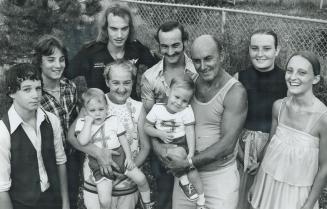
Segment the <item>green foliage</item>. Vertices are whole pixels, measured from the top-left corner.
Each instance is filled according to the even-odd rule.
[[[11,64],[17,62],[23,58],[30,58],[33,45],[36,40],[41,36],[45,34],[64,34],[78,29],[82,23],[81,18],[82,13],[81,6],[78,0],[3,0],[0,6],[0,13],[3,15],[0,36],[0,44],[1,48],[0,57],[0,64]],[[100,0],[89,0],[86,9],[85,14],[90,15],[97,13],[100,9]]]

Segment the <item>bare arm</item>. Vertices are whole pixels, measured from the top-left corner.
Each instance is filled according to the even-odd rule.
[[[325,115],[321,118],[318,129],[319,129],[318,134],[319,132],[319,166],[318,171],[316,175],[308,197],[304,205],[301,209],[312,209],[317,201],[322,191],[326,184],[327,178],[327,128],[326,130],[327,124],[327,116]]]
[[[147,157],[150,151],[150,144],[148,135],[144,132],[144,128],[141,128],[139,127],[144,125],[139,124],[140,119],[139,117],[137,129],[138,129],[138,135],[140,147],[140,151],[135,159],[135,163],[137,167],[139,167],[143,164]],[[142,107],[141,112],[142,112],[146,110]],[[139,113],[141,114],[143,113]]]
[[[230,90],[225,97],[224,104],[224,110],[222,118],[221,127],[221,131],[222,135],[220,140],[214,144],[193,157],[193,163],[196,167],[199,166],[210,163],[216,160],[224,157],[233,153],[240,133],[243,127],[246,118],[247,112],[247,95],[245,90],[243,86],[236,84]]]
[[[186,137],[187,145],[189,150],[188,153],[188,157],[192,157],[194,156],[195,148],[195,136],[194,125],[189,125],[184,128],[186,128],[185,133],[186,131]]]
[[[172,142],[173,138],[174,138],[173,134],[170,133],[162,130],[160,130],[156,128],[151,124],[146,121],[144,125],[145,132],[153,139],[158,138],[162,140],[163,142],[167,144]]]
[[[11,209],[13,209],[12,203],[8,192],[7,191],[5,192],[0,192],[0,204],[2,208]]]
[[[200,152],[192,158],[193,163],[195,167],[200,167],[215,161],[233,153],[237,142],[238,137],[243,127],[246,118],[247,112],[247,97],[246,92],[242,85],[234,85],[230,90],[226,96],[224,102],[224,112],[222,117],[221,128],[222,135],[220,140],[212,145],[206,149]],[[171,169],[175,172],[184,171],[190,166],[188,160],[181,160],[174,157],[168,166]]]
[[[167,148],[170,147],[176,147],[176,145],[168,144],[164,144],[159,142],[159,139],[155,138],[150,138],[152,139],[148,141],[151,141],[152,146],[155,153],[159,158],[162,162],[166,163],[170,162],[169,161],[167,157]],[[144,131],[144,126],[146,119],[146,108],[145,111],[142,111],[139,117],[138,126],[140,131],[140,128],[143,133]]]
[[[75,135],[75,128],[77,120],[77,118],[72,125],[70,127],[68,133],[68,140],[72,146],[81,151],[97,159],[97,161],[106,173],[112,173],[112,170],[111,166],[113,166],[119,169],[118,165],[113,161],[112,160],[111,156],[112,154],[116,155],[120,154],[117,152],[112,150],[106,149],[102,149],[91,143],[87,144],[88,145],[83,146],[79,144]]]
[[[83,127],[80,133],[78,134],[77,139],[80,145],[84,146],[86,145],[90,142],[91,138],[91,129],[93,121],[93,118],[89,116],[86,116],[85,119]]]
[[[258,161],[261,162],[263,160],[267,147],[276,131],[276,130],[278,123],[278,116],[280,108],[282,104],[282,99],[275,101],[273,105],[272,112],[272,123],[270,132],[268,141],[267,142],[264,147],[262,152],[261,153],[259,157],[258,155]]]
[[[144,125],[144,129],[145,133],[151,137],[161,138],[161,134],[162,136],[161,132],[164,132],[160,130],[155,128],[153,125],[146,121]]]
[[[121,145],[123,149],[126,156],[126,158],[131,159],[132,157],[132,156],[131,152],[130,147],[126,138],[126,135],[125,134],[118,137],[118,138]]]
[[[274,134],[275,134],[278,123],[278,116],[281,104],[282,104],[282,99],[281,99],[274,102],[272,110],[272,122],[271,129],[267,143],[265,144],[263,149],[261,153],[259,154],[257,163],[252,165],[247,171],[250,175],[255,175],[257,172],[261,162],[262,162],[263,159],[266,152],[266,150]]]
[[[61,165],[57,165],[59,174],[60,185],[62,201],[63,205],[62,206],[63,209],[69,209],[70,207],[69,202],[68,187],[67,178],[67,174],[66,165],[64,164],[59,164]]]

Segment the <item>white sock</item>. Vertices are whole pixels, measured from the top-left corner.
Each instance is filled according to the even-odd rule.
[[[148,191],[140,192],[140,193],[143,203],[150,203],[151,199],[150,201],[150,190]]]
[[[204,193],[200,194],[199,193],[199,197],[197,201],[197,205],[205,205],[205,200]]]
[[[184,175],[180,177],[180,182],[182,185],[186,185],[190,183],[188,178],[187,175]]]

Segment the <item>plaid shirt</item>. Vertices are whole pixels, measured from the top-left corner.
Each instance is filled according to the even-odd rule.
[[[63,139],[66,139],[67,134],[69,129],[69,127],[77,116],[78,115],[77,102],[77,94],[76,85],[71,81],[70,81],[66,78],[61,78],[60,81],[60,102],[57,101],[54,96],[53,96],[45,90],[43,88],[43,95],[41,101],[41,106],[47,111],[54,113],[60,120],[63,131],[64,136]]]

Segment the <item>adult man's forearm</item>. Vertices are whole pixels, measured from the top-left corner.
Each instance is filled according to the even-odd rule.
[[[234,153],[235,147],[236,146],[232,144],[228,145],[224,145],[220,144],[218,145],[214,145],[196,154],[192,159],[193,165],[197,168],[202,167],[200,166],[206,165],[213,162],[224,164],[226,162],[226,158]]]

